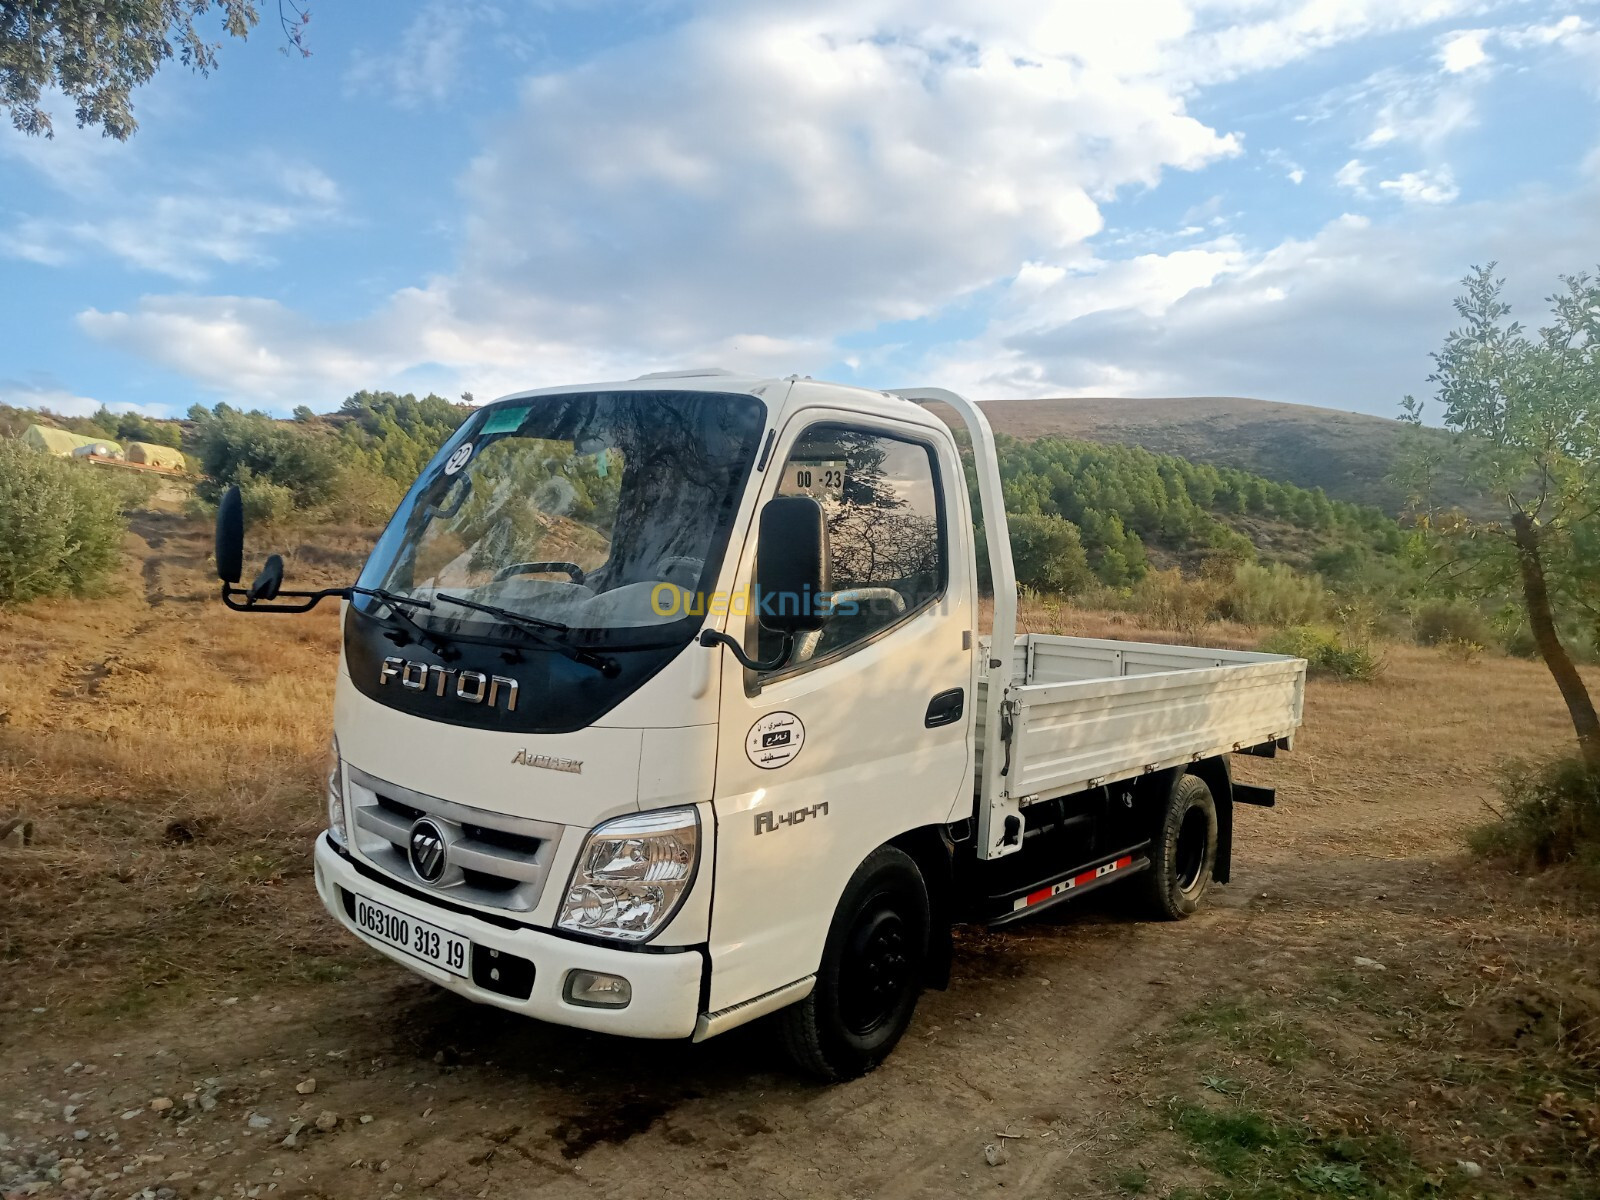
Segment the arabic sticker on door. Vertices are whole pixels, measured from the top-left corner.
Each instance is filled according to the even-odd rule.
[[[783,710],[765,715],[752,726],[747,737],[746,748],[748,758],[757,767],[763,769],[775,769],[786,765],[798,755],[804,743],[805,734],[803,724],[795,714]]]

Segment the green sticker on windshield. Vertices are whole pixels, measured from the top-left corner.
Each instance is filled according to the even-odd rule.
[[[528,407],[514,406],[490,411],[480,432],[480,437],[507,432],[514,432],[520,428],[528,413]]]

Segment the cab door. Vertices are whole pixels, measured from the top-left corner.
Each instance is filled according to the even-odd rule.
[[[729,655],[724,661],[716,790],[717,856],[710,950],[713,964],[710,1012],[753,998],[815,972],[838,899],[855,868],[873,849],[906,830],[944,822],[971,806],[973,571],[963,473],[946,431],[816,409],[798,414],[785,427],[763,487],[762,503],[779,494],[812,496],[822,505],[830,535],[834,614],[820,634],[800,636],[790,662],[766,674],[741,670]],[[743,617],[746,651],[762,662],[774,658],[780,643],[750,611]],[[755,532],[743,552],[739,578],[753,583]],[[740,617],[730,615],[728,632],[738,637]]]

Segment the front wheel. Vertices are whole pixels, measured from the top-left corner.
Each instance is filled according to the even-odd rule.
[[[1210,885],[1218,851],[1219,827],[1215,801],[1207,784],[1197,776],[1187,774],[1179,778],[1168,799],[1161,823],[1150,848],[1151,868],[1145,875],[1148,906],[1157,918],[1172,920],[1183,919],[1196,911]]]
[[[908,1027],[918,1001],[927,965],[930,918],[926,885],[913,859],[895,847],[881,847],[868,857],[848,883],[832,922],[811,995],[779,1014],[781,1036],[788,1055],[799,1068],[831,1082],[850,1080],[871,1071],[888,1055]]]

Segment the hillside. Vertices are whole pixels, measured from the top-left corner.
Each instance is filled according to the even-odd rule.
[[[1049,436],[1131,445],[1216,466],[1232,467],[1305,488],[1321,488],[1330,498],[1377,506],[1394,515],[1406,501],[1402,490],[1389,481],[1407,429],[1400,421],[1349,412],[1236,397],[1094,398],[988,401],[983,408],[996,431],[1029,440]]]

